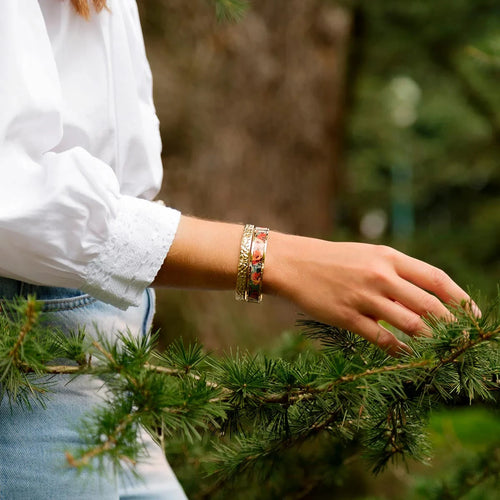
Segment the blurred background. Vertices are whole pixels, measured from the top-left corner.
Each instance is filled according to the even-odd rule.
[[[250,9],[239,23],[217,23],[212,2],[204,0],[148,0],[139,3],[147,51],[153,72],[155,95],[164,147],[165,181],[161,197],[170,205],[195,216],[264,225],[278,230],[335,240],[354,240],[389,245],[445,269],[457,282],[490,298],[496,294],[500,276],[500,9],[499,0],[358,0],[252,0]],[[262,306],[234,302],[233,293],[169,291],[158,292],[157,324],[165,343],[180,336],[188,341],[197,338],[210,350],[223,351],[235,346],[272,349],[287,330],[293,330],[298,311],[274,297],[265,297]],[[467,439],[477,447],[482,438],[468,434],[464,441],[456,428],[470,429],[468,418],[484,429],[499,423],[487,412],[485,417],[441,417],[435,422],[437,442],[443,437],[442,420],[449,436],[443,457],[465,448]],[[411,476],[407,471],[395,469],[384,487],[387,498],[404,498],[400,489]]]

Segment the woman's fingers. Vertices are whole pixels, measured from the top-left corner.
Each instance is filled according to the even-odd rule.
[[[445,302],[451,305],[457,305],[464,301],[471,302],[470,296],[461,288],[442,270],[417,259],[398,253],[395,262],[395,268],[400,277],[425,290],[432,292]],[[480,313],[476,305],[472,303],[472,307],[475,308],[475,313]]]
[[[409,350],[408,346],[399,340],[388,330],[377,323],[374,319],[360,315],[355,318],[350,328],[354,332],[358,334],[370,342],[376,345],[389,354],[393,356],[398,356],[404,351]]]
[[[452,315],[443,303],[435,296],[405,280],[401,280],[401,283],[396,283],[388,293],[388,297],[393,301],[399,303],[406,308],[420,316],[434,316],[440,318],[452,319]]]
[[[399,303],[388,299],[382,299],[378,305],[376,312],[376,317],[381,320],[383,320],[409,336],[418,336],[422,335],[426,336],[430,336],[431,332],[430,329],[423,320],[421,315],[418,314]]]

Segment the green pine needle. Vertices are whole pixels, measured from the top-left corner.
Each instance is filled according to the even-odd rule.
[[[224,22],[235,22],[241,20],[248,9],[250,4],[249,0],[212,0],[215,4],[216,16],[219,21]]]

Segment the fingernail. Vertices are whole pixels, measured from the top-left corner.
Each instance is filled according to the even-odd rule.
[[[473,314],[477,317],[479,318],[482,317],[482,313],[478,306],[473,302],[471,302],[471,306]]]

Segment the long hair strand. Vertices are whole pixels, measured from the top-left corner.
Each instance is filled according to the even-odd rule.
[[[92,3],[94,8],[96,12],[100,12],[102,9],[107,8],[106,0],[70,0],[77,13],[86,19],[90,19],[91,12],[89,2]]]

